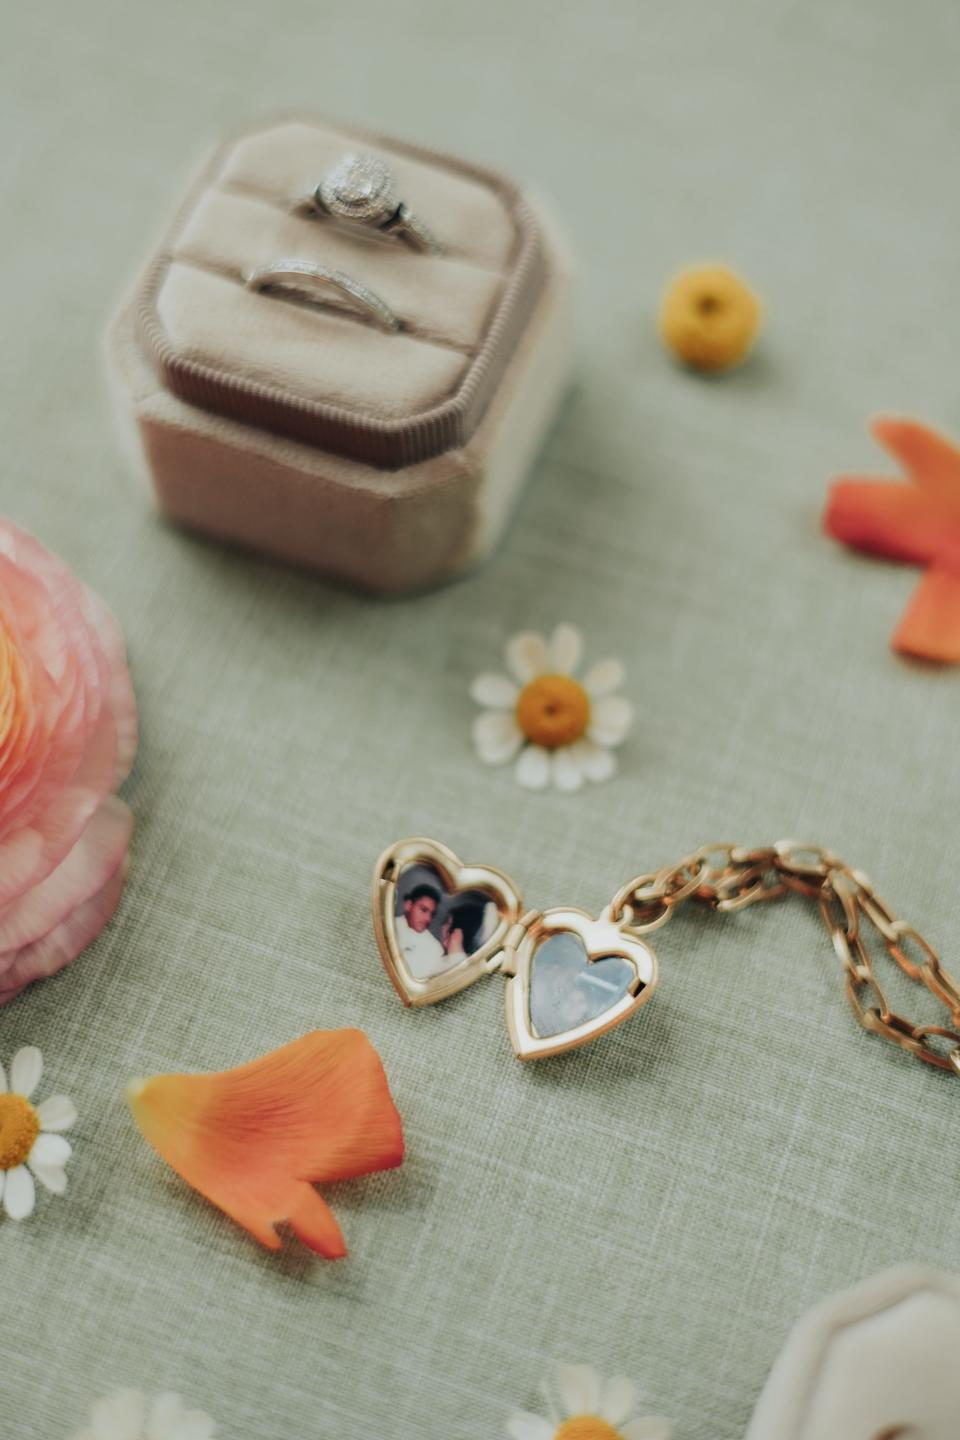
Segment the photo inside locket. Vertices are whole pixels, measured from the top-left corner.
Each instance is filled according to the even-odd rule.
[[[415,979],[429,979],[445,973],[475,954],[495,932],[500,913],[497,902],[482,889],[451,891],[437,868],[425,862],[415,862],[403,868],[398,878],[396,895],[395,928],[399,951],[408,970]]]

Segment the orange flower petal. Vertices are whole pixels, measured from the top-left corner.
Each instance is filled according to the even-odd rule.
[[[310,1182],[340,1180],[399,1165],[403,1158],[402,1128],[378,1054],[362,1031],[344,1029],[314,1032],[240,1068],[216,1074],[157,1076],[129,1087],[128,1100],[142,1134],[181,1177],[272,1250],[280,1247],[275,1225],[287,1220],[307,1246],[332,1259],[347,1253],[337,1222]]]
[[[898,460],[915,484],[930,495],[953,507],[960,513],[960,451],[942,434],[913,420],[878,416],[871,425],[871,432],[883,447]]]
[[[960,662],[960,611],[957,604],[960,569],[960,451],[943,436],[915,421],[881,416],[870,427],[877,440],[898,459],[910,478],[910,484],[867,477],[842,477],[831,486],[823,519],[824,530],[841,542],[895,559],[930,567],[890,642],[895,650],[939,661]]]
[[[960,663],[960,571],[945,567],[932,566],[924,574],[891,640],[892,648],[898,652],[945,663]]]
[[[341,1258],[347,1255],[347,1248],[335,1216],[320,1195],[310,1185],[300,1185],[299,1193],[289,1215],[289,1221],[295,1232],[308,1247],[330,1259]]]
[[[945,535],[941,510],[912,485],[855,477],[843,477],[834,482],[830,490],[823,522],[826,532],[843,543],[897,560],[923,564],[931,562],[943,549]]]

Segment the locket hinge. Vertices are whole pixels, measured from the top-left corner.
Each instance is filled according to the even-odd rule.
[[[506,935],[502,949],[492,962],[490,967],[491,973],[497,972],[506,977],[516,976],[516,953],[529,929],[542,918],[542,912],[538,910],[530,910],[514,923]]]

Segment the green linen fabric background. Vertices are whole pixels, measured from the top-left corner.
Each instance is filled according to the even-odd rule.
[[[720,837],[756,844],[790,833],[824,842],[868,871],[896,906],[950,953],[960,917],[956,880],[960,674],[901,663],[886,646],[917,573],[844,552],[817,532],[827,479],[841,470],[891,471],[864,428],[875,410],[909,412],[958,432],[960,24],[955,0],[789,0],[570,3],[278,0],[9,5],[3,27],[2,506],[105,595],[126,629],[142,714],[142,749],[126,793],[138,817],[131,878],[115,923],[69,971],[0,1011],[0,1055],[39,1043],[51,1086],[73,1094],[80,1112],[67,1197],[44,1196],[29,1223],[0,1222],[0,1432],[6,1440],[60,1440],[116,1385],[176,1389],[216,1418],[225,1440],[493,1440],[512,1406],[531,1405],[550,1359],[585,1360],[638,1379],[644,1409],[673,1417],[678,1440],[738,1438],[793,1319],[828,1292],[906,1258],[960,1270],[959,1086],[856,1029],[820,922],[798,901],[737,917],[683,916],[659,937],[662,989],[642,1016],[584,1052],[528,1068],[510,1056],[498,979],[431,1011],[404,1012],[379,967],[367,916],[371,865],[389,840],[423,832],[510,871],[530,903],[601,907],[627,876]],[[302,103],[506,168],[554,199],[581,262],[576,380],[503,547],[485,570],[452,588],[399,603],[378,603],[171,531],[123,474],[103,398],[97,350],[105,317],[204,145],[226,127]],[[122,1095],[133,1074],[232,1066],[316,1026],[364,1027],[383,1055],[409,1139],[404,1169],[334,1189],[352,1257],[329,1266],[292,1243],[275,1259],[183,1186],[136,1134]],[[621,654],[639,717],[615,783],[573,797],[521,793],[507,771],[482,771],[469,745],[471,676],[496,664],[508,633],[564,619],[583,625],[591,655]],[[714,256],[736,263],[766,297],[766,330],[754,362],[726,380],[699,381],[664,358],[653,325],[662,282],[678,264]]]

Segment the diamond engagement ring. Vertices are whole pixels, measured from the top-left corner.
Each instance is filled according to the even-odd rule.
[[[245,276],[246,286],[253,291],[276,290],[286,291],[372,321],[385,331],[395,332],[401,328],[400,321],[387,304],[375,293],[345,273],[310,262],[293,258],[282,258],[254,269]]]
[[[399,196],[392,172],[383,160],[371,153],[350,153],[341,157],[319,182],[313,192],[295,205],[296,213],[315,216],[321,215],[376,230],[404,241],[416,250],[437,253],[442,248],[430,231],[409,209]]]

